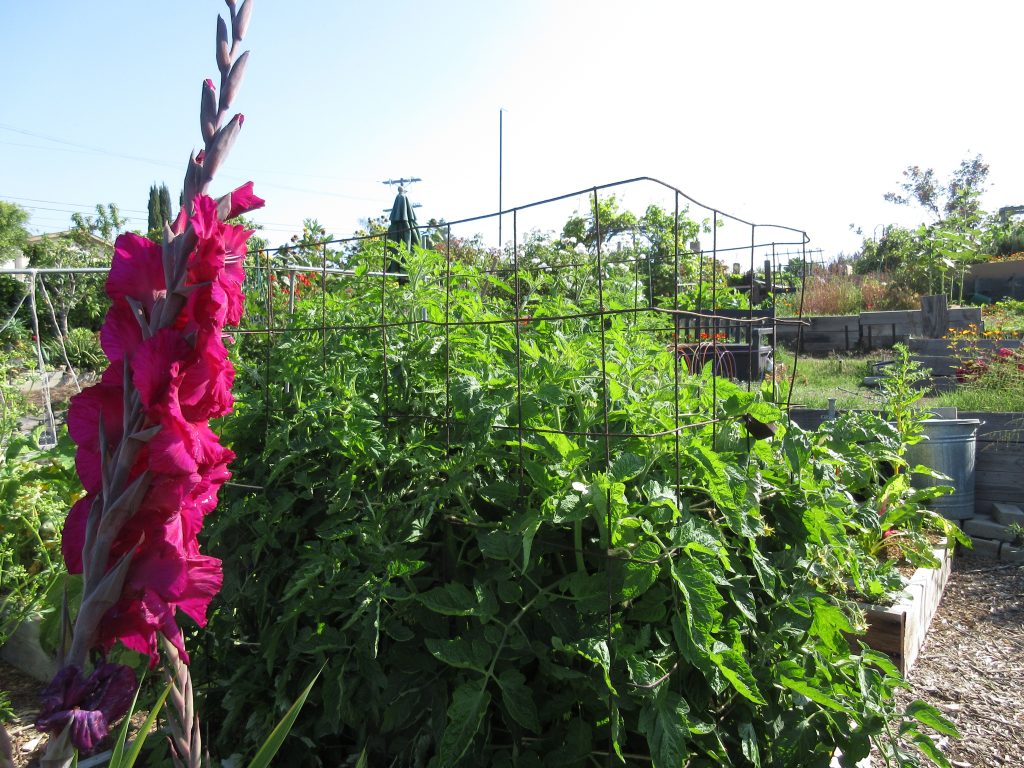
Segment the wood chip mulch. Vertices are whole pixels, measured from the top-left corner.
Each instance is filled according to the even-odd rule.
[[[963,738],[941,741],[942,750],[955,768],[1024,768],[1024,565],[1013,565],[967,555],[954,559],[953,571],[919,657],[908,675],[909,690],[901,692],[900,700],[906,703],[918,697],[932,704],[955,723]]]
[[[4,662],[0,662],[0,690],[7,692],[11,707],[15,715],[14,720],[3,723],[11,739],[14,764],[17,768],[30,765],[41,752],[47,737],[32,726],[39,707],[39,694],[45,685]],[[3,758],[0,754],[0,766],[3,766]]]
[[[955,768],[1024,768],[1024,565],[1011,565],[967,555],[954,559],[953,571],[921,652],[907,679],[911,687],[899,695],[903,704],[919,697],[934,705],[955,723],[962,735],[962,740],[941,739],[940,746]],[[0,662],[0,688],[8,691],[17,718],[6,726],[14,742],[14,765],[18,768],[34,765],[43,741],[32,726],[42,685]]]

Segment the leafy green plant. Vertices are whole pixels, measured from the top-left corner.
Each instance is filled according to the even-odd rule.
[[[865,552],[874,557],[881,557],[887,549],[894,555],[891,559],[903,561],[919,567],[938,567],[927,533],[934,532],[951,545],[955,543],[970,547],[970,541],[954,523],[928,508],[928,502],[953,490],[951,486],[935,485],[924,488],[913,488],[911,475],[922,474],[942,480],[949,479],[929,468],[922,466],[910,466],[905,459],[906,447],[922,440],[923,422],[930,414],[917,405],[923,396],[928,374],[918,362],[912,359],[906,346],[899,344],[894,347],[892,364],[885,368],[879,386],[883,398],[882,413],[893,433],[893,451],[875,458],[875,466],[884,469],[884,476],[877,478],[874,491],[868,499],[868,514],[861,517],[860,539]],[[874,430],[883,430],[882,425],[876,424]]]
[[[101,371],[108,362],[102,350],[97,333],[88,329],[79,327],[72,327],[69,331],[67,338],[63,340],[63,349],[61,349],[61,340],[56,338],[47,340],[44,346],[45,355],[51,365],[59,366],[64,364],[64,355],[66,351],[68,362],[78,371]]]
[[[5,446],[0,462],[0,645],[27,616],[42,609],[46,598],[58,583],[65,571],[60,549],[60,532],[66,512],[82,492],[74,468],[74,446],[63,431],[55,448],[44,451],[38,447],[38,430],[31,436],[15,434]]]
[[[1013,536],[1012,543],[1016,546],[1024,545],[1024,526],[1016,522],[1011,522],[1007,527],[1008,532]]]
[[[0,724],[8,723],[12,721],[16,715],[8,692],[0,688]]]
[[[911,358],[908,347],[903,344],[896,344],[893,349],[893,360],[891,365],[884,368],[878,386],[883,399],[883,408],[887,419],[895,426],[904,447],[920,441],[922,433],[921,421],[925,418],[923,411],[916,405],[925,394],[924,385],[930,376],[919,363]]]
[[[205,711],[221,745],[253,744],[252,733],[265,733],[300,692],[310,670],[324,664],[323,683],[292,730],[296,765],[334,764],[344,754],[366,763],[408,766],[650,764],[805,766],[826,764],[837,745],[854,761],[876,744],[896,765],[918,764],[895,743],[901,732],[933,757],[938,751],[921,725],[952,733],[950,724],[925,704],[898,713],[893,694],[902,682],[884,655],[852,650],[847,637],[863,629],[862,615],[846,594],[849,575],[871,585],[856,523],[864,504],[835,477],[878,471],[844,452],[847,442],[804,433],[758,390],[681,370],[660,314],[633,313],[632,275],[610,275],[572,298],[550,288],[555,277],[541,271],[494,275],[419,250],[409,256],[407,285],[368,275],[371,265],[355,262],[355,276],[331,278],[317,299],[301,300],[274,339],[243,335],[237,347],[236,411],[223,425],[223,437],[237,453],[235,481],[209,531],[210,550],[225,561],[224,600],[192,643],[196,677],[205,681]],[[755,440],[746,424],[771,425],[769,439]],[[881,450],[898,456],[898,433],[891,429]]]
[[[986,337],[990,334],[995,338],[1018,339],[1024,336],[1024,300],[1005,299],[983,306],[983,318]]]

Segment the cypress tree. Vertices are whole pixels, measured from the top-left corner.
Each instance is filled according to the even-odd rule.
[[[156,185],[155,184],[150,187],[149,193],[148,210],[148,231],[150,232],[162,230],[163,223],[162,212],[160,208],[161,203]]]
[[[159,202],[162,219],[161,227],[164,221],[169,222],[173,220],[175,214],[172,210],[170,194],[166,184],[161,184],[159,191]]]

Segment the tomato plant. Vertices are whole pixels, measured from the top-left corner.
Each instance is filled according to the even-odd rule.
[[[819,435],[802,432],[764,392],[680,367],[670,313],[634,310],[637,287],[630,273],[590,270],[589,290],[568,297],[546,270],[489,272],[421,250],[408,257],[408,282],[372,275],[373,264],[355,262],[354,275],[328,277],[323,293],[299,302],[274,335],[240,336],[235,413],[223,423],[223,438],[236,451],[235,482],[208,534],[212,551],[224,560],[224,600],[193,645],[196,679],[209,681],[205,711],[225,745],[265,731],[299,691],[308,671],[326,662],[321,683],[292,733],[303,743],[296,765],[337,764],[343,756],[364,754],[372,765],[433,766],[489,765],[824,766],[839,746],[849,766],[876,745],[892,764],[917,765],[905,742],[944,764],[926,728],[955,735],[950,723],[921,701],[899,713],[892,694],[903,683],[888,658],[858,646],[864,618],[848,594],[891,591],[891,571],[863,548],[866,506],[881,493],[880,462],[900,459],[900,435],[891,428],[878,435],[864,417]]]

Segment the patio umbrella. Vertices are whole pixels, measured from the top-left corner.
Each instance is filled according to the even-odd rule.
[[[411,251],[413,246],[420,246],[420,236],[413,206],[406,194],[404,187],[399,186],[399,190],[394,202],[390,217],[390,223],[387,233],[387,239],[405,247],[405,251]],[[389,252],[393,255],[388,269],[391,273],[404,271],[404,259],[397,246],[389,246]]]

